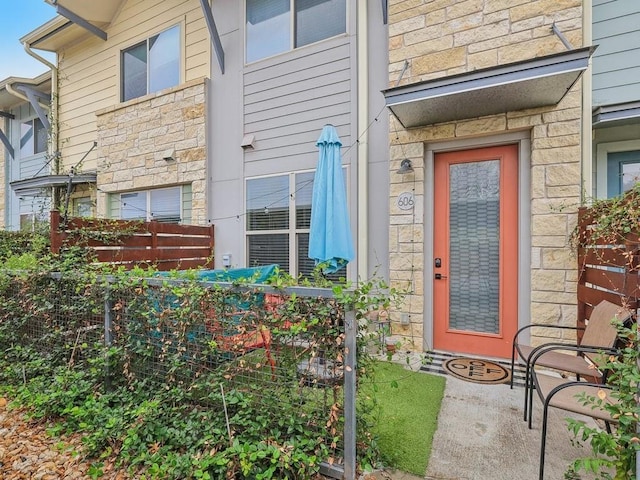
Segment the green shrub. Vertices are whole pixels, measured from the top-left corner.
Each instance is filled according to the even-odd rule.
[[[242,286],[206,286],[192,279],[153,278],[154,271],[113,271],[108,278],[81,261],[83,256],[68,252],[47,265],[40,264],[18,277],[0,271],[0,383],[20,405],[31,408],[31,415],[50,423],[50,433],[82,432],[86,455],[94,460],[89,476],[98,478],[107,462],[143,474],[148,478],[314,479],[322,462],[339,458],[343,416],[343,391],[340,381],[327,385],[300,377],[298,368],[302,360],[323,358],[343,367],[345,308],[354,304],[360,321],[370,309],[387,306],[398,293],[380,291],[384,285],[371,280],[354,291],[334,285],[334,298],[322,298],[284,290],[290,279],[275,280],[281,301],[266,308],[262,289]],[[358,452],[368,465],[379,462],[370,432],[372,415],[358,415]],[[267,329],[271,341],[270,349],[244,347],[246,332],[260,334]],[[104,337],[105,301],[109,302],[112,340]],[[361,374],[371,362],[364,348],[357,349]],[[357,338],[361,346],[369,340],[363,334]],[[61,272],[52,276],[52,267]]]

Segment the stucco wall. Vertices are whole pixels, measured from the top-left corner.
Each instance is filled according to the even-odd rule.
[[[423,303],[425,289],[432,289],[431,283],[423,285],[425,259],[421,246],[432,239],[423,238],[425,194],[424,151],[429,143],[502,134],[517,131],[529,131],[531,141],[530,162],[530,253],[529,279],[531,300],[529,318],[521,318],[519,322],[576,325],[576,261],[568,244],[568,237],[575,223],[581,188],[581,85],[578,81],[558,106],[519,111],[405,130],[394,118],[391,127],[390,246],[391,250],[390,267],[392,280],[398,286],[406,286],[406,278],[414,278],[414,294],[406,299],[404,311],[410,313],[411,325],[409,329],[396,323],[393,330],[414,340],[423,338],[424,313],[433,307]],[[553,21],[575,48],[582,46],[582,9],[580,0],[475,0],[395,1],[390,2],[389,34],[390,38],[390,85],[394,85],[406,59],[410,63],[401,83],[406,84],[565,51],[565,47],[550,29]],[[395,204],[398,194],[413,187],[412,178],[395,174],[401,160],[408,156],[416,169],[416,212],[401,212]],[[535,336],[556,336],[550,329],[536,329]],[[391,316],[398,323],[402,310]]]

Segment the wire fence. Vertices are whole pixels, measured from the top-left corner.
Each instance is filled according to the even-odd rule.
[[[355,479],[356,418],[355,405],[356,359],[356,313],[344,310],[330,289],[298,288],[277,289],[263,285],[245,286],[163,278],[118,280],[109,277],[56,275],[31,276],[28,280],[6,277],[0,289],[2,304],[0,311],[0,350],[12,349],[16,360],[14,364],[25,378],[37,374],[21,364],[19,349],[35,350],[48,365],[65,365],[75,368],[90,368],[91,360],[109,358],[103,373],[105,389],[115,385],[144,383],[151,389],[183,388],[212,412],[225,415],[218,400],[233,392],[251,402],[251,407],[269,413],[277,422],[283,411],[306,419],[306,429],[329,446],[332,453],[323,465],[322,473],[337,478]]]

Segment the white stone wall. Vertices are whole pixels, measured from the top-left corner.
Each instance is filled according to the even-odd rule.
[[[132,100],[97,112],[98,142],[98,197],[97,202],[98,216],[105,216],[107,205],[106,195],[111,193],[186,184],[192,184],[192,224],[205,224],[206,152],[206,138],[205,105],[206,79],[198,79],[160,93]],[[163,160],[163,152],[175,151],[174,161]]]
[[[559,105],[440,124],[405,130],[395,119],[391,118],[390,253],[390,277],[394,286],[405,287],[408,279],[413,278],[413,293],[406,300],[403,308],[391,314],[394,333],[405,336],[417,350],[421,348],[424,311],[433,307],[424,303],[424,267],[423,242],[424,223],[424,150],[427,143],[494,135],[523,130],[531,134],[530,192],[531,260],[530,268],[531,298],[530,317],[525,322],[576,325],[577,264],[569,243],[569,236],[574,227],[581,196],[581,82],[577,82]],[[582,47],[582,8],[580,0],[391,0],[389,22],[390,50],[389,83],[394,86],[406,59],[410,64],[400,84],[406,84],[565,51],[565,47],[551,31],[553,21],[575,48]],[[412,189],[415,184],[416,212],[399,211],[395,203],[398,194]],[[412,159],[416,177],[395,174],[402,158]],[[558,335],[557,331],[535,329],[533,342]],[[399,321],[401,313],[410,313],[411,327],[401,327]],[[568,331],[561,334],[574,338]]]

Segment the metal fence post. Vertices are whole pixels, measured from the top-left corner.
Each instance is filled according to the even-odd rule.
[[[345,418],[344,429],[344,480],[355,480],[356,468],[356,369],[356,348],[357,326],[355,311],[352,306],[345,313],[345,361],[344,384],[344,414]]]
[[[112,333],[112,307],[110,293],[110,279],[107,277],[104,298],[104,332],[105,354],[105,388],[107,391],[111,389],[111,383],[109,367],[109,355],[108,351],[113,342]]]

